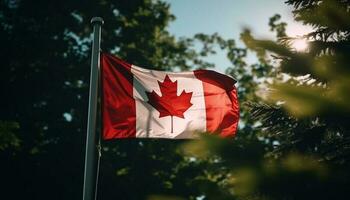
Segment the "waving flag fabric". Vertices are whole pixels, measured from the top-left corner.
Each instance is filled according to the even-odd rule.
[[[198,70],[191,72],[168,72],[144,69],[130,64],[110,54],[101,53],[102,102],[103,139],[126,138],[168,138],[172,139],[179,138],[191,138],[196,137],[195,133],[206,132],[213,134],[218,134],[223,137],[231,137],[235,135],[239,118],[239,110],[236,89],[234,85],[236,81],[228,76],[209,70]]]

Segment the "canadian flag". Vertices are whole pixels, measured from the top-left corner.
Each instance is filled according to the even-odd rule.
[[[236,89],[234,85],[236,81],[228,76],[209,70],[198,70],[191,72],[168,72],[144,69],[130,64],[110,54],[101,53],[102,103],[103,139],[124,138],[168,138],[175,139],[196,137],[196,133],[207,132],[225,137],[230,137],[234,136],[237,128],[239,117],[239,110]]]

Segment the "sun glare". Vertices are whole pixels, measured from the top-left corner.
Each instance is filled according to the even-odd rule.
[[[305,51],[307,49],[308,45],[308,43],[306,39],[304,39],[300,38],[302,39],[297,39],[292,42],[292,48],[296,50],[297,51]]]

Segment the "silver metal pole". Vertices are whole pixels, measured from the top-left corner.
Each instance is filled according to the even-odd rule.
[[[95,197],[96,183],[96,153],[97,149],[96,140],[96,119],[97,111],[98,93],[98,89],[100,61],[100,47],[101,31],[101,27],[103,23],[103,19],[99,17],[94,17],[91,21],[93,28],[93,41],[92,52],[91,65],[90,88],[89,99],[87,132],[86,143],[85,164],[84,181],[83,196],[83,200],[93,200]]]

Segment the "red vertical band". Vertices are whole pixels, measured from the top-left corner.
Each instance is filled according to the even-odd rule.
[[[207,131],[220,134],[220,136],[227,137],[231,137],[235,135],[237,129],[239,118],[239,108],[236,89],[234,85],[236,81],[228,76],[218,73],[214,71],[206,70],[195,70],[194,73],[197,79],[201,80],[203,84],[204,95],[206,110],[206,123]]]
[[[101,53],[101,60],[102,106],[102,120],[103,126],[102,130],[104,139],[136,137],[136,114],[135,101],[133,97],[133,76],[131,72],[131,65],[111,55],[105,53]]]

